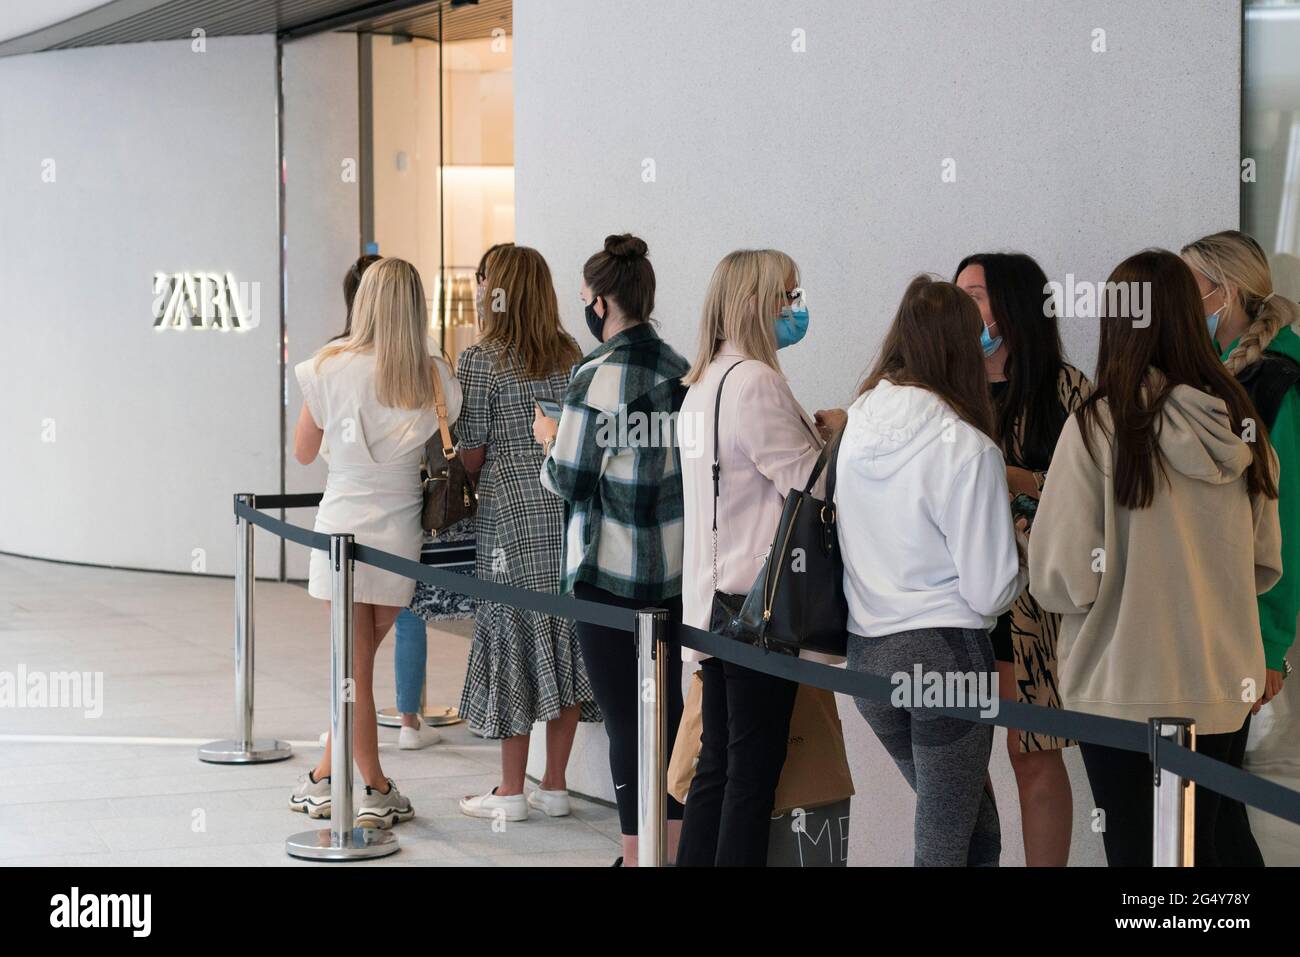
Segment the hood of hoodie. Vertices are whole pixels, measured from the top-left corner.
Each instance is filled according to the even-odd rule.
[[[1171,390],[1161,411],[1159,446],[1168,466],[1185,476],[1211,484],[1228,484],[1240,478],[1252,461],[1252,450],[1234,431],[1225,403],[1220,399],[1187,385],[1178,385]]]
[[[870,479],[888,478],[934,443],[939,442],[955,417],[947,405],[931,392],[917,387],[896,385],[886,380],[856,400],[849,409],[844,437],[852,466]]]

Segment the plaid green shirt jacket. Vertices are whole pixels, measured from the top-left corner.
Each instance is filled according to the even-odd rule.
[[[686,390],[681,381],[690,364],[661,339],[650,323],[639,323],[601,344],[575,366],[564,399],[556,440],[542,468],[541,483],[567,502],[563,590],[568,593],[580,581],[629,599],[652,602],[680,595],[684,521],[680,464],[676,438],[677,416]]]

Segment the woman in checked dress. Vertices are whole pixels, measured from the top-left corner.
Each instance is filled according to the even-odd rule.
[[[481,310],[482,340],[462,353],[457,366],[465,402],[455,429],[465,465],[472,473],[479,468],[476,573],[479,579],[555,593],[560,592],[564,504],[539,484],[545,454],[532,437],[535,399],[561,399],[580,350],[560,324],[557,298],[547,264],[536,250],[522,246],[500,249],[489,261]],[[459,805],[468,816],[526,820],[531,805],[551,817],[570,813],[565,772],[578,720],[600,721],[571,621],[485,601],[479,606],[460,711],[473,730],[502,743],[502,782],[486,794],[466,797]],[[531,729],[536,721],[546,721],[547,765],[540,787],[524,797],[524,781]]]

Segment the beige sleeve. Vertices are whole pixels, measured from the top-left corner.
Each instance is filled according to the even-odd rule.
[[[1084,445],[1076,417],[1072,415],[1063,428],[1029,537],[1029,592],[1045,610],[1065,614],[1081,614],[1088,610],[1097,597],[1105,564],[1105,479]]]

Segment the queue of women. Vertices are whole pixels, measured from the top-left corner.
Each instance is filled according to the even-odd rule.
[[[1171,251],[1146,249],[1116,265],[1109,280],[1149,290],[1141,322],[1102,311],[1096,373],[1091,381],[1065,357],[1043,269],[1024,253],[980,253],[961,260],[949,281],[920,275],[909,284],[851,405],[807,414],[782,371],[779,353],[801,341],[810,323],[796,262],[780,250],[736,250],[718,263],[705,293],[694,359],[688,361],[660,337],[654,322],[655,275],[642,239],[612,235],[581,269],[586,326],[599,344],[585,356],[563,326],[549,267],[537,250],[508,244],[491,248],[478,267],[480,341],[461,354],[454,370],[429,341],[425,293],[414,267],[392,257],[354,266],[348,331],[295,369],[304,399],[294,444],[301,463],[328,453],[329,473],[315,528],[414,559],[426,548],[476,542],[475,572],[480,578],[627,608],[662,606],[687,625],[708,629],[714,592],[747,593],[764,563],[787,493],[804,485],[826,442],[838,440],[834,495],[848,609],[847,667],[867,674],[995,672],[1003,699],[1141,721],[1162,714],[1195,719],[1198,751],[1240,767],[1252,716],[1281,690],[1300,607],[1300,309],[1273,292],[1267,257],[1250,236],[1228,230]],[[630,634],[483,601],[478,604],[460,711],[476,734],[501,741],[500,783],[459,803],[464,814],[516,821],[571,813],[565,771],[578,722],[603,720],[627,866],[636,864],[636,663]],[[738,665],[675,648],[670,673],[701,657],[701,754],[684,804],[668,798],[669,855],[679,866],[763,865],[797,685]],[[924,706],[857,699],[858,708],[916,795],[915,860],[918,865],[997,865],[1001,850],[999,815],[988,780],[993,726],[954,719]],[[1078,743],[1112,865],[1151,864],[1151,764],[1145,755],[1011,729],[1006,742],[1017,785],[1027,864],[1065,865],[1076,813],[1062,751]],[[398,678],[403,748],[432,744],[413,697],[423,678],[423,622],[448,614],[461,598],[362,564],[355,573],[357,715],[374,714],[373,665],[382,637],[399,620]],[[479,509],[474,522],[422,543],[419,470],[424,444],[439,428],[435,384],[465,465],[476,477]],[[1201,788],[1196,804],[1196,864],[1263,864],[1243,805]],[[356,823],[388,828],[416,813],[381,767],[375,722],[357,721],[354,759],[365,784]],[[608,419],[624,410],[692,417],[709,456],[681,455],[672,435],[621,443],[609,441]],[[329,815],[329,741],[318,766],[300,780],[290,806],[316,816]],[[525,782],[529,735],[545,721],[545,770],[535,788]],[[329,600],[326,559],[313,552],[309,594]],[[673,737],[684,705],[676,693],[667,707]]]

